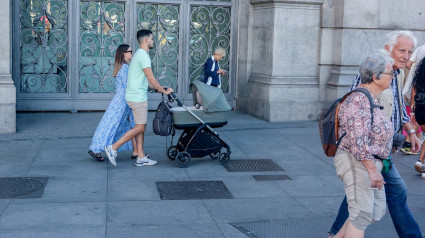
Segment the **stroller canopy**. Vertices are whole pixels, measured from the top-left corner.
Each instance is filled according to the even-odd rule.
[[[194,81],[191,85],[191,89],[193,97],[193,99],[195,103],[199,103],[196,95],[196,91],[198,91],[202,98],[203,111],[208,112],[229,111],[232,109],[228,103],[224,94],[222,90],[222,89],[208,85],[200,81]]]

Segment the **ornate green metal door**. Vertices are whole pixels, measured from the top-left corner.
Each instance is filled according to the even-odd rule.
[[[229,99],[233,99],[232,77],[235,77],[233,57],[237,47],[233,47],[232,29],[235,20],[231,13],[237,1],[227,0],[169,0],[165,1],[153,0],[146,1],[132,0],[19,0],[13,2],[14,10],[14,21],[19,23],[14,32],[13,54],[14,63],[13,71],[17,93],[17,111],[43,110],[105,110],[115,90],[115,81],[112,75],[115,51],[120,44],[130,44],[135,51],[138,47],[136,37],[137,30],[148,29],[153,32],[155,43],[154,48],[149,53],[152,60],[152,68],[155,76],[162,85],[174,88],[181,98],[190,101],[189,83],[202,78],[202,69],[205,62],[217,47],[223,47],[228,53],[220,62],[220,66],[229,72],[222,78],[223,89]],[[160,100],[160,95],[152,93],[149,97],[155,102],[149,104],[153,109],[156,105],[155,100]]]
[[[80,6],[80,39],[79,43],[80,47],[79,54],[79,93],[113,93],[115,88],[114,81],[112,74],[114,63],[114,57],[117,47],[124,43],[125,35],[125,4],[119,2],[81,1]]]

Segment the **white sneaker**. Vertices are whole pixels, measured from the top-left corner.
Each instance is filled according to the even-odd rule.
[[[106,154],[109,160],[112,165],[117,166],[116,160],[117,154],[117,152],[116,151],[112,149],[112,145],[108,145],[104,147]]]
[[[420,173],[421,173],[425,172],[423,170],[423,165],[419,159],[415,164],[415,166],[414,166],[416,171]]]
[[[134,165],[139,167],[142,166],[148,166],[157,164],[157,161],[149,159],[147,156],[143,157],[142,159],[138,158],[137,159],[136,163]]]
[[[421,177],[423,179],[425,179],[425,172],[422,172]]]

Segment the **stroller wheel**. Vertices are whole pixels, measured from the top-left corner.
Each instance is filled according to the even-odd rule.
[[[228,164],[230,159],[230,155],[229,155],[226,153],[222,153],[221,155],[220,153],[218,160],[219,158],[219,162],[223,165],[224,165]]]
[[[189,153],[185,152],[181,152],[177,154],[176,158],[176,162],[179,167],[183,168],[187,167],[191,159],[191,157]]]
[[[212,160],[215,160],[219,158],[220,152],[221,151],[216,151],[218,152],[214,152],[209,155]]]
[[[169,147],[169,148],[167,152],[167,155],[170,160],[175,160],[176,157],[179,152],[177,148],[177,146],[173,146]]]

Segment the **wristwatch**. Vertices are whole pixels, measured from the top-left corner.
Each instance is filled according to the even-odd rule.
[[[415,129],[411,129],[409,132],[409,136],[411,133],[416,133]]]

